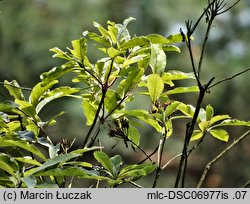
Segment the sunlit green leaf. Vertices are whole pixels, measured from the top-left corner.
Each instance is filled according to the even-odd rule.
[[[210,121],[210,125],[214,125],[213,124],[222,120],[228,119],[232,118],[228,115],[217,115],[213,117]]]
[[[180,33],[178,34],[170,35],[166,38],[169,42],[170,43],[178,43],[182,42],[183,38],[181,34]]]
[[[71,60],[70,56],[68,54],[57,47],[55,47],[49,50],[55,53],[53,56],[55,59],[55,57],[64,59],[69,60]]]
[[[35,107],[30,103],[29,102],[16,99],[15,102],[16,103],[18,104],[19,108],[25,115],[30,117],[37,121],[39,121],[39,119],[36,113]]]
[[[57,81],[59,80],[55,80],[51,81],[49,83],[45,82],[40,82],[37,84],[36,84],[32,90],[30,95],[29,102],[35,106],[36,106],[39,101],[39,100],[43,94],[47,91],[54,85],[59,82]]]
[[[212,119],[214,114],[214,110],[212,106],[211,105],[207,105],[206,108],[206,120],[208,121]]]
[[[157,74],[152,74],[148,76],[147,81],[147,89],[148,87],[150,97],[153,103],[159,98],[162,93],[162,92],[164,88],[164,83],[161,77]]]
[[[8,82],[6,79],[4,82],[4,86],[6,87],[10,94],[12,96],[16,99],[21,100],[25,100],[24,96],[22,92],[22,90],[17,82],[18,81],[12,80],[14,81]]]
[[[166,107],[165,112],[165,116],[167,117],[171,115],[172,113],[176,111],[178,106],[179,106],[180,102],[176,101],[175,101],[173,102],[172,102]]]
[[[198,139],[202,138],[203,134],[200,130],[194,130],[192,135],[190,141],[198,140]]]
[[[227,142],[229,138],[229,136],[227,132],[228,131],[226,131],[222,129],[213,129],[208,132],[211,133],[211,135],[220,140]]]
[[[176,47],[178,46],[170,45],[166,45],[168,46],[163,46],[163,50],[166,52],[172,51],[180,53],[181,52],[180,48]]]
[[[165,53],[161,44],[151,44],[151,55],[149,64],[152,70],[153,74],[161,74],[164,70],[166,66],[166,57]]]
[[[24,157],[16,157],[15,160],[23,163],[30,164],[37,166],[40,166],[43,165],[36,160],[32,159],[32,157],[26,156]]]
[[[83,100],[82,105],[84,112],[85,117],[86,115],[87,120],[86,125],[91,125],[93,122],[96,114],[97,108],[97,107],[92,104],[89,100]]]
[[[245,121],[234,119],[228,119],[223,121],[221,121],[223,122],[217,125],[215,125],[216,127],[223,126],[250,126],[250,121]]]
[[[129,73],[126,79],[122,80],[118,86],[117,91],[117,92],[120,96],[122,98],[140,81],[142,76],[143,76],[144,70],[141,68],[136,68],[129,72]]]
[[[120,48],[121,50],[125,50],[131,48],[135,48],[133,47],[140,46],[149,45],[150,43],[150,42],[147,38],[142,36],[143,37],[135,37],[128,41],[122,44]]]
[[[195,92],[199,92],[199,90],[198,86],[192,86],[190,87],[181,87],[175,88],[171,90],[165,92],[165,94],[170,95],[176,94],[187,93]]]
[[[82,61],[84,61],[87,50],[86,45],[86,41],[88,41],[84,38],[79,38],[81,39],[74,40],[71,42],[72,44],[73,49],[70,49],[70,51],[74,57],[82,63],[84,62]]]
[[[61,86],[63,87],[55,88],[54,90],[47,92],[43,99],[37,104],[36,108],[36,112],[39,113],[41,110],[43,108],[50,102],[59,98],[64,97],[73,97],[72,93],[73,94],[79,92],[79,89],[66,86]]]
[[[165,71],[162,75],[162,79],[163,77],[164,82],[167,81],[177,80],[190,79],[195,79],[195,77],[193,73],[185,73],[181,71],[175,70],[170,70],[166,72]]]

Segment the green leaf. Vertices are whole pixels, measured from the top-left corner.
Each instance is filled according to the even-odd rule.
[[[23,113],[27,116],[31,117],[32,118],[36,121],[39,121],[39,119],[36,113],[36,111],[33,105],[30,103],[29,102],[16,99],[15,102],[17,105],[18,103],[19,108],[22,112]]]
[[[7,172],[11,175],[16,178],[18,178],[18,176],[17,172],[19,169],[17,162],[13,158],[6,154],[2,153],[0,153],[0,169],[1,169]]]
[[[189,104],[180,103],[178,107],[176,108],[179,110],[187,116],[192,117],[193,117],[195,111],[195,107]]]
[[[154,165],[150,163],[147,163],[143,164],[139,164],[129,165],[125,167],[121,170],[119,175],[118,178],[121,179],[127,179],[131,181],[140,179],[140,178],[145,176],[151,172],[156,168],[156,165]]]
[[[110,47],[107,49],[107,53],[111,59],[112,59],[121,54],[122,52],[112,47]]]
[[[180,102],[176,101],[172,102],[171,101],[170,105],[167,106],[165,110],[165,117],[167,117],[171,115],[171,114],[177,110],[177,108],[180,104]]]
[[[115,26],[118,30],[117,39],[118,41],[122,41],[124,39],[126,41],[128,41],[130,38],[130,36],[127,30],[127,27],[129,23],[136,20],[135,18],[131,17],[128,18],[123,21],[123,25],[121,26],[115,25]]]
[[[166,72],[165,71],[162,75],[162,79],[163,77],[164,82],[167,81],[177,80],[190,79],[195,79],[195,77],[193,73],[185,73],[181,71],[175,70],[170,70]]]
[[[202,138],[203,134],[200,130],[194,130],[192,135],[190,141],[194,141],[199,139]]]
[[[209,131],[210,134],[216,138],[223,141],[227,142],[229,138],[229,136],[227,132],[225,130],[221,129],[213,129]]]
[[[74,40],[71,42],[72,44],[73,49],[70,49],[70,51],[75,58],[82,63],[84,62],[82,61],[84,61],[87,50],[86,44],[87,40],[84,38],[79,38],[81,39]]]
[[[132,64],[140,62],[144,60],[148,55],[146,54],[138,54],[140,55],[132,56],[133,57],[129,56],[128,59],[127,57],[123,63],[122,67],[125,68]]]
[[[199,90],[198,86],[193,86],[189,87],[181,87],[175,88],[164,93],[164,94],[169,95],[177,94],[188,93],[195,92],[199,92]]]
[[[206,108],[206,120],[209,121],[213,118],[214,114],[214,110],[212,106],[211,105],[207,105]]]
[[[149,40],[152,44],[169,44],[170,42],[168,39],[161,35],[157,34],[150,34],[146,36],[147,40],[148,38]]]
[[[19,147],[28,151],[36,155],[44,160],[46,159],[45,157],[34,145],[30,144],[27,142],[19,139],[0,137],[0,146],[3,147]]]
[[[115,176],[114,167],[111,161],[107,155],[108,154],[103,153],[105,152],[95,151],[94,154],[95,159],[108,171],[110,175]]]
[[[128,41],[122,44],[121,45],[120,49],[123,50],[125,50],[139,46],[149,45],[150,43],[150,42],[146,37],[142,36],[140,37],[135,37]]]
[[[115,112],[119,114],[122,113],[126,115],[132,116],[144,122],[145,122],[153,127],[159,132],[163,131],[162,130],[162,128],[159,124],[156,119],[152,118],[150,114],[146,110],[141,109],[137,110],[120,110]]]
[[[55,168],[50,170],[46,170],[43,172],[41,172],[35,173],[35,176],[60,176],[64,177],[67,176],[71,177],[74,176],[87,179],[107,180],[110,178],[108,178],[103,176],[99,176],[97,171],[89,171],[83,168],[77,167],[64,167],[62,168]]]
[[[122,159],[120,155],[116,155],[112,157],[111,156],[110,160],[113,166],[114,171],[114,175],[113,178],[117,178],[117,176],[120,171],[120,169],[123,163]]]
[[[68,54],[57,47],[55,47],[49,50],[55,53],[53,56],[55,58],[60,58],[68,60],[71,60],[70,56]]]
[[[228,119],[223,121],[221,121],[223,122],[219,124],[214,126],[214,127],[217,126],[215,127],[226,126],[250,126],[250,121],[245,121],[234,119]]]
[[[55,67],[51,69],[47,72],[44,72],[44,73],[40,75],[40,79],[43,81],[47,81],[48,84],[49,82],[59,78],[64,75],[72,71],[73,71],[74,67],[71,62],[66,64],[59,67]]]
[[[134,68],[133,70],[129,72],[127,78],[121,81],[117,88],[117,93],[119,94],[120,98],[123,98],[131,89],[135,87],[138,82],[139,84],[139,80],[140,82],[142,75],[143,77],[144,69],[140,68],[139,68]]]
[[[210,125],[214,125],[213,124],[222,120],[228,119],[232,118],[228,115],[217,115],[213,117],[210,121]]]
[[[106,96],[104,102],[105,108],[109,114],[110,111],[114,111],[113,110],[117,105],[117,101],[119,101],[119,97],[120,98],[118,94],[118,93],[111,89],[109,89],[106,94]]]
[[[152,70],[153,74],[162,74],[166,66],[167,60],[166,62],[166,57],[165,53],[161,44],[151,44],[151,55],[149,64]]]
[[[180,53],[181,52],[180,48],[176,47],[178,46],[170,45],[165,46],[167,45],[163,46],[163,50],[166,52],[172,51]]]
[[[76,97],[71,94],[73,94],[79,92],[79,89],[66,86],[61,86],[63,87],[56,88],[53,90],[46,93],[46,95],[44,95],[42,100],[37,104],[36,108],[36,112],[39,113],[45,106],[46,105],[50,102],[57,99],[64,97]]]
[[[31,92],[30,96],[29,101],[33,106],[36,106],[39,101],[39,100],[43,94],[47,91],[54,85],[59,82],[57,81],[59,80],[54,80],[52,81],[48,82],[50,83],[45,82],[41,82],[35,85]]]
[[[169,42],[170,43],[178,43],[182,42],[182,38],[183,38],[181,34],[180,33],[178,34],[170,35],[166,38]]]
[[[41,166],[42,164],[37,161],[33,159],[31,158],[33,157],[27,156],[23,157],[16,157],[15,160],[26,164],[31,164],[37,166]]]
[[[79,154],[72,153],[68,153],[66,154],[62,154],[57,156],[53,158],[48,160],[40,166],[36,168],[34,168],[26,172],[25,171],[25,176],[28,176],[36,174],[39,172],[43,171],[48,168],[51,167],[55,166],[53,165],[57,165],[61,166],[64,163],[69,160],[77,157],[81,155]]]
[[[18,81],[12,80],[14,81],[8,82],[6,79],[4,82],[4,85],[9,92],[11,96],[12,96],[16,99],[21,100],[25,100],[24,95],[23,96],[22,90],[17,82]]]
[[[83,100],[82,105],[84,112],[85,117],[86,115],[87,120],[86,125],[91,125],[93,123],[96,113],[97,109],[96,106],[95,106],[88,100]]]
[[[128,137],[133,143],[132,145],[136,147],[137,146],[139,145],[140,141],[140,134],[137,128],[136,128],[131,125],[129,125],[128,133]]]
[[[157,74],[152,74],[148,76],[147,81],[147,89],[148,87],[150,97],[153,103],[155,103],[155,102],[160,96],[161,95],[164,88],[164,83],[161,77]]]
[[[24,177],[21,179],[25,184],[28,188],[35,188],[37,184],[37,181],[34,176],[27,176],[29,177]]]

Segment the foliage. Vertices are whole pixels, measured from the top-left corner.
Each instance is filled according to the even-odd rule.
[[[64,63],[40,75],[41,81],[32,88],[27,98],[17,81],[4,81],[4,85],[14,99],[13,101],[0,103],[0,144],[2,151],[0,158],[0,185],[6,187],[70,187],[74,178],[95,180],[97,187],[100,182],[110,187],[115,187],[122,184],[127,183],[138,187],[137,181],[156,172],[153,187],[156,187],[161,172],[165,167],[162,161],[164,146],[175,130],[174,121],[186,119],[190,120],[186,125],[186,130],[178,175],[176,179],[176,187],[184,187],[187,158],[195,148],[202,143],[207,134],[221,141],[228,142],[229,136],[226,126],[250,126],[250,122],[233,119],[228,115],[216,115],[213,107],[209,104],[202,108],[203,98],[212,86],[213,78],[203,85],[199,77],[201,70],[202,52],[198,69],[194,64],[191,43],[193,34],[201,19],[205,17],[208,25],[207,34],[204,39],[205,44],[213,21],[216,16],[225,12],[223,1],[211,1],[195,25],[187,21],[187,33],[180,32],[167,37],[157,34],[152,34],[141,36],[131,36],[127,27],[135,19],[130,17],[121,24],[108,21],[106,28],[97,22],[93,24],[97,32],[84,31],[82,37],[71,42],[71,47],[64,51],[57,47],[50,49],[54,53],[53,57],[62,59]],[[54,144],[53,137],[46,134],[46,127],[55,125],[57,117],[61,116],[64,112],[59,113],[53,117],[44,121],[41,116],[45,106],[62,97],[71,97],[81,101],[83,112],[86,118],[86,124],[89,128],[79,149],[73,150],[72,146],[73,142],[63,138],[59,144]],[[102,127],[109,128],[105,140],[112,139],[117,139],[136,155],[139,151],[146,159],[133,164],[124,164],[121,155],[108,156],[99,140],[99,132]],[[167,56],[169,52],[180,53],[179,43],[185,43],[189,49],[192,66],[192,72],[185,72],[167,69]],[[140,141],[146,137],[140,133],[140,124],[151,126],[155,130],[159,142],[153,153],[149,155],[141,146]],[[150,102],[150,109],[132,109],[128,106],[131,101],[143,95],[147,97]],[[198,94],[196,106],[178,100],[172,99],[178,94]],[[101,57],[93,62],[88,55],[88,48],[94,45]],[[63,76],[73,76],[71,84],[63,85]],[[151,156],[157,152],[158,158],[157,162],[152,161]],[[86,159],[85,154],[90,156],[92,160]],[[189,148],[190,142],[194,142],[193,147]],[[177,85],[182,81],[186,86]],[[42,147],[47,148],[45,154]]]

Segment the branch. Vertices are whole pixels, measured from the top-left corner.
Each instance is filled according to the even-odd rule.
[[[250,130],[249,130],[246,132],[241,136],[225,149],[220,153],[213,159],[207,164],[205,168],[197,185],[197,188],[200,188],[205,179],[206,176],[212,165],[220,159],[230,150],[235,146],[242,140],[247,137],[250,133]]]
[[[222,83],[233,79],[234,78],[248,71],[250,71],[250,68],[248,68],[230,77],[225,78],[215,83],[208,87],[208,89],[209,89]]]

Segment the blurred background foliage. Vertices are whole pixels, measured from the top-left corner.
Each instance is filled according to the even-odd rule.
[[[195,21],[206,4],[207,0],[91,0],[2,0],[0,4],[0,81],[17,79],[21,86],[31,87],[39,81],[39,75],[53,67],[60,65],[60,61],[52,58],[49,49],[56,46],[62,49],[70,45],[70,41],[79,38],[83,31],[93,29],[92,22],[96,21],[104,25],[109,20],[116,22],[121,22],[126,18],[130,16],[138,19],[129,26],[131,34],[144,35],[151,33],[158,33],[166,36],[170,34],[178,33],[180,28],[185,29],[184,23],[186,19]],[[217,19],[211,34],[202,73],[202,78],[204,82],[214,76],[218,80],[235,74],[250,66],[250,45],[249,41],[250,33],[250,0],[242,0],[237,6]],[[237,78],[213,88],[204,101],[211,104],[215,109],[217,114],[228,114],[236,118],[244,120],[250,120],[250,109],[249,105],[250,97],[250,72]],[[239,187],[250,178],[250,140],[249,138],[235,148],[213,167],[204,186],[209,187]],[[85,120],[80,109],[80,101],[69,99],[67,100],[60,100],[47,107],[44,118],[57,113],[62,110],[67,110],[67,114],[58,119],[58,124],[50,130],[50,135],[55,141],[59,141],[61,137],[68,138],[77,138],[75,145],[79,146],[86,131]],[[196,183],[206,163],[224,148],[227,144],[208,137],[203,144],[191,157],[189,167],[188,184],[189,188]],[[182,54],[168,54],[168,68],[191,72],[187,49],[181,44]],[[186,124],[182,124],[169,141],[167,146],[166,161],[181,151],[181,146]],[[166,176],[161,181],[160,186],[172,187],[177,171],[178,159],[164,171]],[[143,128],[142,145],[145,149],[150,148],[149,140],[155,137],[150,129]],[[195,35],[194,47],[198,54],[201,48],[200,43],[203,32],[205,21]],[[231,141],[238,137],[245,129],[236,129],[231,130]],[[0,100],[4,101],[10,99],[5,89],[0,86]],[[179,99],[192,103],[195,97],[180,95]],[[117,147],[109,154],[115,154],[120,147],[122,153],[126,155],[123,145]],[[99,55],[91,50],[89,54],[94,61]],[[133,158],[134,152],[127,153],[128,161],[132,158],[138,160],[140,158]],[[133,105],[140,106],[142,100],[136,100]],[[225,0],[228,5],[232,4],[234,0]],[[113,145],[116,141],[103,141]],[[65,78],[65,83],[69,82]]]

